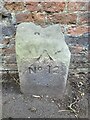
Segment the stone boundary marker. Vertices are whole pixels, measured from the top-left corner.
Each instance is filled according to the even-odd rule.
[[[59,24],[53,25],[43,28],[42,27],[31,22],[30,23],[26,22],[27,23],[20,23],[22,24],[18,25],[16,35],[16,52],[17,62],[20,80],[20,83],[21,91],[26,94],[31,95],[47,95],[51,97],[54,97],[61,98],[61,97],[64,92],[67,80],[69,65],[70,61],[70,57],[71,55],[67,45],[65,42],[65,38],[61,30],[61,28]]]

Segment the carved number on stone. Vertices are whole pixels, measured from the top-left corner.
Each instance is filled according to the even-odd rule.
[[[30,75],[32,73],[36,73],[36,66],[31,66],[30,65],[29,70]]]
[[[53,66],[53,73],[58,73],[59,71],[59,66],[55,66],[54,68]]]
[[[41,66],[33,66],[33,65],[28,68],[29,69],[29,73],[32,74],[33,73],[37,73],[38,71],[42,71],[44,68]],[[59,73],[59,66],[54,66],[54,67],[50,65],[47,65],[48,74],[49,73],[53,73],[54,74]]]

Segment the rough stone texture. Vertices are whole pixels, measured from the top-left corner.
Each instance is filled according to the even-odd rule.
[[[27,93],[33,94],[46,95],[60,97],[61,95],[64,91],[66,84],[67,79],[68,71],[70,60],[70,52],[67,45],[66,45],[64,36],[62,32],[61,33],[61,28],[58,24],[56,25],[51,25],[45,28],[43,28],[32,23],[23,23],[18,26],[16,36],[16,49],[18,68],[20,77],[20,81],[21,87],[22,92]],[[23,35],[24,33],[24,37]]]
[[[2,25],[0,23],[0,42],[3,38],[2,31]]]
[[[2,29],[2,35],[5,36],[13,36],[15,33],[15,26],[11,25],[13,26],[3,26]]]

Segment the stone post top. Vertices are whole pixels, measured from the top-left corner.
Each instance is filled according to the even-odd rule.
[[[65,38],[64,34],[62,33],[61,26],[58,24],[56,24],[50,25],[44,28],[39,25],[37,25],[31,22],[26,22],[19,24],[17,28],[16,37],[16,51],[18,56],[19,56],[21,62],[21,60],[23,61],[27,59],[28,61],[33,58],[38,58],[39,56],[44,54],[45,53],[47,57],[49,55],[50,56],[54,59],[58,61],[60,61],[66,64],[67,65],[69,65],[70,56],[70,52],[68,46],[66,45]]]
[[[28,32],[29,29],[29,34],[30,32],[33,36],[33,34],[39,36],[37,35],[44,37],[51,37],[53,39],[58,37],[61,38],[59,37],[64,37],[64,33],[63,35],[60,24],[46,25],[48,26],[43,27],[32,22],[24,22],[20,24],[19,24],[17,28],[17,31],[21,31]]]

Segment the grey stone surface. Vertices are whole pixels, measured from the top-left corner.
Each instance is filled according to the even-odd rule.
[[[0,42],[3,38],[2,31],[2,24],[0,24]]]
[[[15,34],[15,28],[12,24],[11,26],[3,26],[2,28],[2,32],[3,36],[11,36]]]
[[[0,44],[0,49],[8,47],[6,45],[2,44]]]
[[[58,97],[60,98],[65,88],[67,79],[68,71],[70,60],[70,52],[65,42],[65,38],[61,30],[61,28],[58,24],[56,25],[51,25],[45,28],[43,28],[40,26],[36,25],[33,23],[23,23],[18,26],[16,34],[16,50],[18,67],[20,79],[20,83],[22,92],[30,94],[47,95],[51,96],[52,97]]]
[[[89,32],[88,34],[84,34],[81,36],[76,37],[74,36],[70,36],[66,35],[65,38],[65,40],[68,45],[75,46],[77,44],[81,46],[81,45],[85,47],[88,47],[89,40],[88,39],[90,36]]]

